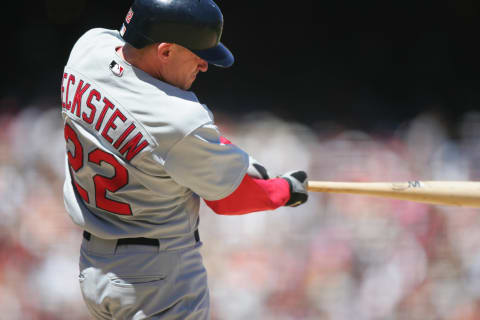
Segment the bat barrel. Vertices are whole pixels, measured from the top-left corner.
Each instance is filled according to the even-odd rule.
[[[308,191],[319,192],[333,193],[356,194],[367,195],[411,201],[433,204],[446,205],[476,207],[480,207],[480,182],[462,181],[427,181],[389,182],[340,182],[318,181],[308,181]]]

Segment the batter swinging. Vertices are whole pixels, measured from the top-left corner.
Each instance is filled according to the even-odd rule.
[[[209,319],[209,297],[206,273],[199,250],[201,243],[198,233],[200,197],[218,214],[240,214],[275,209],[281,206],[296,206],[307,201],[306,172],[296,171],[271,179],[266,169],[246,153],[221,136],[210,112],[189,89],[199,72],[206,72],[210,64],[226,68],[233,64],[233,55],[220,41],[224,18],[216,4],[209,0],[138,0],[133,3],[120,30],[93,29],[84,34],[73,47],[62,78],[61,92],[66,148],[66,180],[64,186],[65,206],[73,221],[84,230],[80,259],[80,286],[87,308],[96,319]]]

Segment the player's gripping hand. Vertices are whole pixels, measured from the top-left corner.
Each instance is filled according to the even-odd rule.
[[[271,177],[266,168],[255,159],[253,157],[249,156],[249,166],[247,172],[248,175],[253,178],[266,180],[270,178]]]
[[[285,205],[286,206],[295,207],[300,205],[304,203],[308,200],[307,183],[307,173],[304,171],[293,171],[286,173],[279,177],[286,179],[290,186],[290,198]]]

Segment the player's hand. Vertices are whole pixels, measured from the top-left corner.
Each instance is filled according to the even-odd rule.
[[[253,157],[249,156],[249,166],[247,171],[247,175],[251,177],[259,179],[263,179],[265,180],[270,178],[270,174],[268,172],[266,168],[255,159]]]
[[[286,173],[279,177],[286,179],[290,186],[290,198],[285,205],[286,206],[295,207],[300,205],[306,202],[308,198],[307,185],[307,173],[304,171],[293,171]]]

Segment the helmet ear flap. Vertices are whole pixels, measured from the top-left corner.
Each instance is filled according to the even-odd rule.
[[[191,50],[208,62],[218,66],[227,67],[233,64],[233,55],[220,41],[223,29],[223,16],[218,6],[211,0],[135,0],[128,12],[120,30],[120,34],[124,40],[135,48],[140,49],[155,42],[167,42],[179,44]]]

